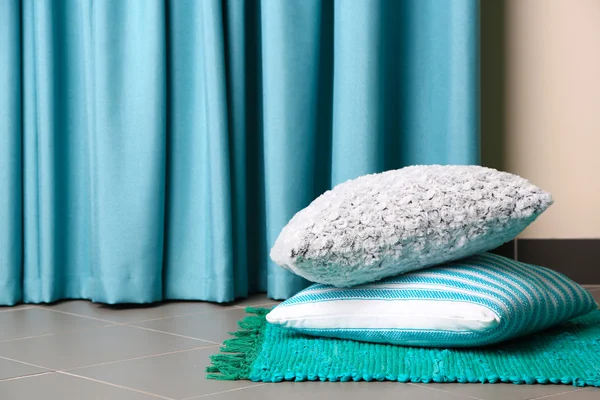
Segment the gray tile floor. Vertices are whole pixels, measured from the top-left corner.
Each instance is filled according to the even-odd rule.
[[[108,307],[84,301],[72,301],[46,306],[22,306],[0,309],[0,399],[97,400],[194,399],[208,397],[218,400],[239,399],[343,399],[348,400],[370,398],[437,399],[460,400],[468,399],[503,400],[545,399],[556,400],[600,400],[600,389],[552,385],[405,384],[384,382],[368,383],[299,383],[257,384],[247,381],[229,382],[206,380],[204,371],[209,362],[209,355],[216,353],[230,331],[236,330],[238,320],[244,316],[244,306],[275,305],[262,294],[225,306],[199,302],[171,302],[147,307],[133,306]],[[588,288],[600,302],[600,286]]]

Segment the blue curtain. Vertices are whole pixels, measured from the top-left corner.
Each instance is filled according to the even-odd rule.
[[[273,265],[267,254],[278,233],[292,215],[335,184],[360,175],[415,164],[473,164],[478,162],[478,5],[477,1],[401,0],[382,1],[248,0],[0,0],[0,304],[47,302],[65,298],[84,298],[106,303],[149,302],[165,299],[196,299],[222,302],[266,289],[271,297],[281,299],[294,294],[308,283]]]

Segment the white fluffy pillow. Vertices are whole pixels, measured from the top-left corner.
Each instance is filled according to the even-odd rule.
[[[351,286],[465,257],[494,248],[512,239],[539,216],[552,202],[551,195],[519,176],[479,166],[413,166],[377,174],[367,175],[341,184],[317,198],[309,206],[297,213],[283,229],[271,251],[271,258],[278,264],[311,281],[342,287]]]

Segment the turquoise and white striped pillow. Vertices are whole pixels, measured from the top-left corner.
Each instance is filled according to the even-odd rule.
[[[563,275],[549,269],[520,262],[489,253],[484,253],[466,259],[350,288],[336,288],[330,285],[314,284],[278,306],[267,315],[268,322],[306,334],[372,342],[433,347],[460,347],[488,345],[541,330],[594,310],[597,306],[592,296],[583,288]]]

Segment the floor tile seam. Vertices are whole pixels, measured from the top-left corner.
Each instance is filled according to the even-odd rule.
[[[105,319],[77,313],[61,310],[52,309],[41,306],[33,306],[29,308],[35,308],[73,316],[106,322],[114,324],[131,324],[145,322],[155,321],[165,319],[183,317],[213,313],[224,312],[229,311],[236,310],[239,308],[235,306],[228,306],[227,308],[219,310],[210,310],[198,312],[192,312],[159,317],[153,318],[138,319],[126,321],[118,321]]]
[[[542,396],[536,397],[532,397],[525,400],[536,400],[549,398],[563,395],[568,393],[569,394],[580,392],[589,389],[589,387],[583,387],[575,390],[569,391],[568,390],[563,392],[550,394]],[[566,388],[568,386],[565,386],[565,390]],[[563,385],[558,385],[561,386]]]
[[[172,398],[167,397],[153,393],[140,390],[121,385],[119,385],[112,383],[75,374],[69,372],[61,371],[57,371],[56,373],[73,377],[90,381],[106,385],[123,389],[139,393],[158,398],[165,400],[177,400]]]
[[[100,363],[61,369],[56,370],[56,372],[68,372],[109,365],[132,361],[138,360],[169,355],[206,349],[220,346],[218,345],[212,345],[210,346],[204,346],[167,352],[151,354],[116,360]]]
[[[238,309],[234,306],[232,306],[227,309],[219,310],[214,310],[202,312],[198,312],[182,314],[165,316],[161,317],[147,319],[137,320],[125,322],[122,324],[133,325],[131,324],[150,322],[156,321],[173,318],[178,318],[183,317],[194,316],[207,314],[225,312],[234,310]]]
[[[56,334],[54,333],[48,333],[46,334],[38,335],[21,337],[17,338],[8,339],[4,340],[0,340],[0,344],[25,340],[37,338],[51,336]],[[0,355],[1,357],[1,353]]]
[[[4,340],[0,340],[0,344],[24,340],[34,339],[38,338],[51,336],[63,334],[70,333],[82,332],[96,329],[100,329],[115,326],[121,325],[123,324],[107,323],[109,324],[89,327],[78,329],[68,330],[56,332],[48,333],[40,335],[35,335]]]
[[[212,396],[227,393],[240,391],[248,389],[256,388],[268,385],[268,383],[262,383],[258,384],[250,385],[238,388],[231,389],[223,391],[205,394],[197,396],[189,397],[182,399],[185,400],[193,400]]]
[[[52,371],[48,370],[50,371],[46,371],[40,372],[27,374],[1,379],[0,380],[0,385],[5,382],[16,380],[29,378],[44,375],[52,374],[56,373],[56,371]]]
[[[2,387],[2,384],[6,382],[15,381],[21,379],[25,379],[38,377],[39,376],[56,374],[58,372],[54,371],[45,371],[43,372],[39,372],[35,374],[31,374],[16,376],[4,379],[0,379],[0,387]]]
[[[269,302],[257,304],[253,304],[240,306],[232,306],[239,309],[244,309],[248,307],[261,307],[269,305],[275,305],[280,304],[275,301],[271,302]]]
[[[126,324],[125,326],[154,332],[184,338],[203,342],[208,343],[212,345],[220,345],[223,343],[211,341],[207,339],[203,339],[190,336],[183,335],[165,331],[134,325]]]
[[[52,309],[47,307],[41,306],[34,306],[33,308],[52,312],[62,314],[89,319],[108,323],[113,324],[118,323],[120,322],[100,318],[94,317],[87,315],[79,314],[71,312],[60,310]]]
[[[192,340],[204,342],[213,345],[219,345],[223,343],[212,341],[207,339],[203,339],[164,331],[145,327],[136,325],[133,323],[119,323],[106,321],[108,324],[78,329],[68,330],[43,334],[15,338],[4,340],[0,340],[0,344],[17,341],[33,339],[69,333],[81,332],[98,329],[122,326],[132,328],[145,330],[184,338]]]
[[[429,386],[428,384],[418,384],[409,382],[405,384],[407,384],[411,386],[413,386],[425,389],[432,390],[448,394],[456,395],[463,396],[461,397],[477,400],[485,400],[479,397],[471,396],[447,390]]]
[[[29,306],[17,307],[13,307],[9,306],[5,308],[7,309],[0,309],[0,314],[4,313],[5,312],[13,312],[23,310],[30,309],[35,307],[35,305],[27,305]]]
[[[43,372],[56,372],[56,370],[52,368],[50,368],[20,360],[5,356],[0,355],[0,358],[10,361],[16,362],[19,363],[38,368],[47,370]]]

